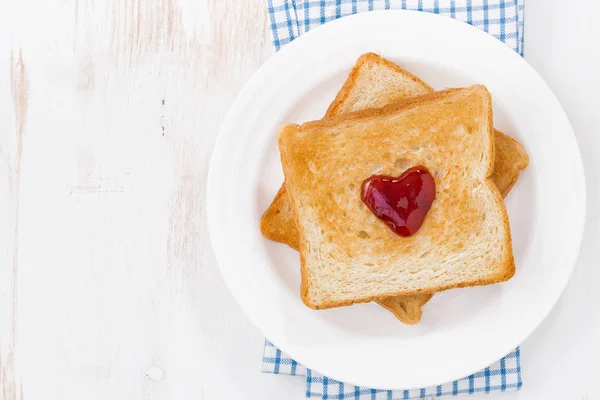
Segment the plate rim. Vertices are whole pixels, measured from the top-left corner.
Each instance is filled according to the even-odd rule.
[[[218,169],[217,163],[220,155],[223,151],[223,134],[232,123],[232,117],[243,102],[244,97],[253,91],[259,82],[257,79],[274,63],[286,57],[309,38],[320,35],[328,29],[335,30],[337,26],[352,24],[355,20],[366,19],[391,18],[390,15],[408,15],[409,19],[418,14],[418,18],[433,19],[443,19],[463,29],[470,29],[473,34],[483,35],[502,45],[510,54],[520,60],[523,66],[536,76],[547,91],[551,94],[571,130],[565,134],[570,137],[575,149],[576,158],[574,168],[578,174],[577,185],[579,189],[579,198],[580,206],[575,225],[578,233],[569,249],[568,256],[567,276],[561,284],[559,290],[544,315],[536,317],[537,321],[522,339],[514,345],[509,346],[502,354],[507,354],[531,335],[549,315],[564,292],[577,262],[582,244],[585,225],[585,216],[587,212],[587,204],[585,175],[581,153],[576,136],[566,113],[552,90],[541,76],[519,55],[513,50],[492,36],[477,28],[460,21],[445,16],[417,11],[405,10],[381,10],[355,14],[350,16],[331,21],[304,34],[285,46],[266,61],[253,75],[235,99],[221,125],[220,131],[214,145],[209,166],[205,197],[207,218],[210,241],[222,276],[230,292],[252,322],[266,338],[294,359],[308,368],[312,368],[302,355],[278,345],[278,339],[272,337],[246,309],[244,304],[238,293],[233,290],[227,275],[224,271],[214,242],[218,241],[216,227],[219,223],[217,213],[211,211],[216,209],[216,199],[213,195],[215,186],[218,179],[215,173]],[[337,377],[335,373],[327,372],[325,375],[345,382],[369,387],[368,383],[350,382],[342,377]],[[452,379],[460,379],[480,370],[484,365],[466,374]],[[378,387],[384,389],[411,389],[405,387],[399,388],[393,385],[385,387]],[[447,381],[428,384],[422,386],[433,386]]]

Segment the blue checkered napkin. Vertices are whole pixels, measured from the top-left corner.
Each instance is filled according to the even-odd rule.
[[[430,12],[445,15],[466,22],[491,34],[508,45],[523,56],[524,10],[524,0],[267,0],[270,25],[274,45],[277,51],[283,46],[309,30],[332,20],[359,12],[388,9],[404,9]]]
[[[522,55],[524,50],[523,42],[524,24],[524,0],[267,0],[273,42],[276,50],[313,28],[335,19],[360,12],[387,9],[409,9],[442,14],[466,22],[491,34]],[[327,399],[385,399],[389,400],[422,398],[434,396],[469,394],[494,391],[515,390],[521,388],[520,353],[518,348],[493,365],[475,374],[457,381],[429,388],[394,391],[362,388],[336,381],[312,372],[284,354],[271,343],[265,341],[262,372],[303,376],[306,378],[306,396]]]
[[[428,388],[405,390],[384,390],[370,389],[342,383],[315,373],[299,364],[283,353],[269,341],[265,341],[262,371],[270,373],[305,376],[306,382],[306,397],[320,397],[324,399],[335,399],[376,400],[380,399],[391,400],[427,398],[448,395],[483,393],[494,391],[518,390],[522,385],[520,363],[520,349],[516,349],[494,364],[482,371],[456,381]]]

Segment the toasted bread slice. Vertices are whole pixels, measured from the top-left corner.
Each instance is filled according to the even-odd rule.
[[[416,294],[418,295],[400,296],[383,298],[376,300],[378,304],[394,314],[401,322],[412,325],[417,323],[421,320],[422,314],[422,307],[432,298],[433,294]]]
[[[359,58],[346,81],[327,111],[326,118],[367,108],[382,107],[393,102],[432,92],[432,88],[415,76],[404,70],[397,65],[373,53],[366,53]],[[520,144],[500,131],[496,131],[495,141],[496,147],[495,169],[492,178],[505,197],[518,178],[520,171],[528,165],[528,156]],[[299,245],[299,233],[293,219],[284,184],[261,219],[261,232],[268,239],[286,244],[298,251]],[[421,308],[432,296],[417,295],[393,298],[388,298],[378,303],[395,314],[400,321],[409,324],[413,324],[419,321],[421,316]]]
[[[325,118],[370,108],[377,108],[412,97],[429,93],[434,90],[418,78],[391,62],[373,53],[367,53],[360,57],[345,83],[328,109]],[[496,130],[495,135],[495,167],[492,177],[504,198],[516,182],[521,171],[527,167],[529,161],[527,153],[519,143],[508,135]],[[261,232],[265,238],[286,244],[297,251],[299,247],[298,238],[298,231],[292,220],[292,215],[286,195],[285,183],[277,193],[271,204],[262,217],[260,226]]]
[[[529,158],[523,147],[514,139],[498,130],[495,130],[495,158],[494,171],[491,178],[500,191],[503,197],[506,197],[518,179],[520,172],[528,166],[529,162]]]
[[[451,288],[490,284],[508,280],[515,272],[509,223],[501,195],[490,178],[494,168],[494,141],[491,96],[483,85],[475,85],[465,89],[452,89],[406,100],[380,109],[372,109],[299,125],[286,125],[280,130],[279,145],[286,183],[287,196],[300,234],[301,296],[306,305],[316,309],[329,308],[396,296],[426,294]],[[398,176],[409,167],[422,164],[431,171],[436,181],[436,198],[421,228],[415,235],[405,238],[395,235],[369,211],[360,198],[360,186],[365,179],[374,174]],[[462,154],[459,160],[447,154]]]

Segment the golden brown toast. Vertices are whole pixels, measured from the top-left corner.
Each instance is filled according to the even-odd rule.
[[[419,295],[401,296],[385,298],[375,300],[378,304],[394,314],[401,322],[412,325],[417,323],[421,320],[422,312],[422,307],[432,298],[433,294],[417,294]]]
[[[378,109],[370,109],[301,125],[286,125],[280,131],[279,144],[287,194],[300,236],[301,296],[307,306],[317,309],[336,307],[397,296],[428,294],[451,288],[490,284],[504,281],[513,276],[515,270],[508,217],[500,192],[490,178],[494,169],[494,138],[491,96],[483,85],[475,85],[468,88],[447,90],[413,98]],[[360,198],[360,185],[371,175],[399,176],[409,166],[424,165],[436,179],[436,198],[419,231],[408,238],[396,235],[369,211]],[[461,154],[460,160],[446,155]]]
[[[367,53],[359,58],[346,81],[327,111],[326,118],[367,108],[381,107],[399,100],[432,92],[432,88],[415,76],[402,69],[395,64],[373,53]],[[505,197],[519,176],[520,171],[528,165],[528,157],[521,145],[508,136],[496,130],[496,156],[495,169],[492,178]],[[261,232],[267,239],[287,244],[298,251],[299,245],[298,231],[293,219],[283,184],[261,220]],[[394,313],[400,321],[410,324],[418,322],[421,316],[421,306],[427,302],[432,295],[420,295],[385,299],[377,302]]]

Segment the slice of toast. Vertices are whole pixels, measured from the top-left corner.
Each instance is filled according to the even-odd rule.
[[[375,301],[380,305],[395,315],[403,323],[412,325],[417,323],[421,320],[422,312],[422,307],[432,298],[433,294],[418,294],[416,295],[400,296],[385,298],[381,298]]]
[[[415,76],[404,70],[397,65],[373,53],[367,53],[360,57],[343,86],[329,107],[325,117],[332,117],[369,108],[379,108],[398,101],[432,92],[432,88]],[[529,161],[527,153],[519,143],[508,135],[496,130],[495,135],[495,143],[496,147],[494,172],[492,178],[505,198],[516,181],[521,171],[527,167]],[[265,238],[286,244],[297,251],[299,247],[298,238],[298,231],[292,220],[292,214],[285,194],[286,190],[283,183],[271,204],[262,217],[260,226],[261,232]]]
[[[381,107],[399,100],[432,92],[434,90],[418,78],[391,62],[373,53],[366,53],[359,58],[346,81],[327,111],[326,118],[367,108]],[[492,178],[505,197],[518,178],[520,171],[528,165],[528,156],[520,144],[500,131],[496,131],[496,153],[495,168]],[[261,219],[261,231],[264,237],[274,241],[284,243],[298,251],[299,245],[299,233],[293,219],[284,184]],[[430,299],[432,295],[418,295],[384,299],[378,303],[395,314],[398,319],[404,323],[413,324],[419,321],[421,316],[421,307]]]
[[[301,125],[286,125],[280,131],[279,146],[286,183],[287,196],[300,234],[301,296],[307,306],[317,309],[329,308],[397,296],[428,294],[451,288],[490,284],[508,280],[515,272],[509,223],[500,192],[490,178],[494,169],[494,138],[491,96],[483,85],[475,85],[464,89],[452,89],[413,98],[378,109],[370,109]],[[408,168],[420,164],[429,169],[436,181],[436,198],[419,231],[411,237],[398,237],[368,210],[359,196],[362,181],[375,174],[398,176]],[[460,153],[460,158],[447,156]]]

